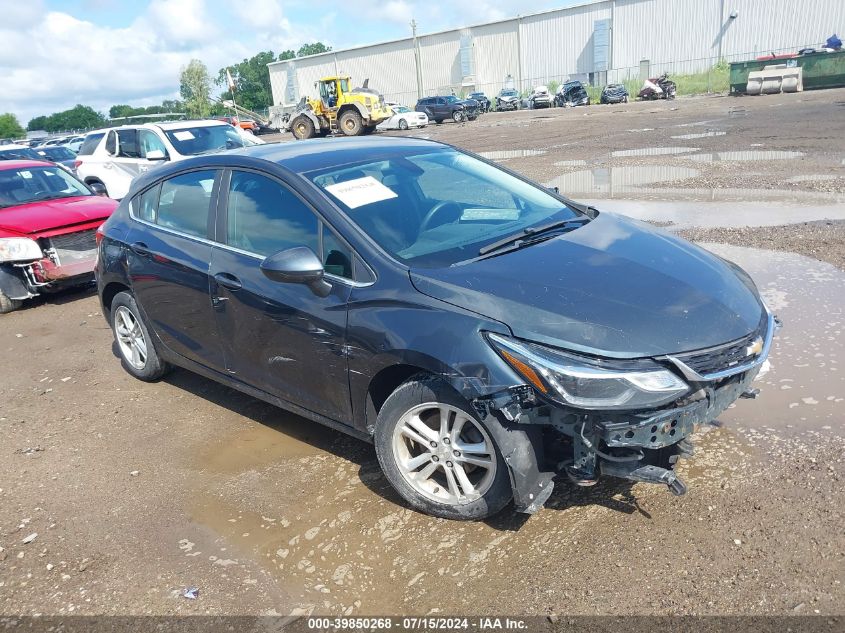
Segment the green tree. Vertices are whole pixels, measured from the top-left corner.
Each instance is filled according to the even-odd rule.
[[[237,104],[251,110],[261,109],[272,103],[272,93],[270,83],[269,71],[266,65],[276,60],[273,51],[265,51],[228,68],[236,85],[234,97]],[[218,73],[217,84],[227,88],[220,96],[224,99],[232,99],[232,92],[228,89],[226,72],[227,68],[221,68]]]
[[[35,117],[28,122],[27,129],[29,131],[45,130],[47,125],[48,117],[43,115],[41,116]]]
[[[289,49],[279,54],[278,59],[279,61],[283,61],[296,58],[296,53],[293,49]]]
[[[320,42],[314,42],[316,43],[305,44],[301,46],[297,52],[297,57],[302,57],[331,51],[333,49]]]
[[[0,114],[0,138],[17,138],[25,136],[25,131],[14,114],[10,113]]]
[[[196,118],[207,118],[211,112],[209,98],[211,81],[206,67],[199,59],[192,59],[188,65],[182,69],[180,79],[180,93],[185,103],[185,110],[189,117]]]
[[[111,119],[130,116],[134,109],[131,105],[113,105],[109,110],[109,115]]]

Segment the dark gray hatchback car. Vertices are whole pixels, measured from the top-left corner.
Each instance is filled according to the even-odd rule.
[[[712,420],[750,387],[769,351],[775,323],[748,275],[736,266],[677,237],[623,217],[585,207],[476,156],[441,144],[414,139],[356,137],[257,147],[167,164],[139,178],[100,232],[97,278],[100,297],[124,368],[142,380],[158,380],[172,366],[182,367],[375,444],[375,452],[388,480],[412,507],[441,517],[478,519],[499,511],[512,500],[518,511],[534,512],[547,500],[557,475],[578,485],[592,485],[602,475],[662,484],[677,495],[686,489],[673,470],[678,458],[693,454],[689,437],[695,425]]]

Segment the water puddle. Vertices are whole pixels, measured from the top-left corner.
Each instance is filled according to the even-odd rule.
[[[762,201],[747,201],[737,200],[738,196],[749,192],[745,190],[716,190],[725,197],[704,202],[687,200],[660,201],[642,200],[616,200],[576,197],[577,200],[600,209],[651,222],[671,223],[673,228],[714,227],[774,226],[822,220],[845,220],[845,204],[805,203],[797,204],[782,200]]]
[[[701,172],[696,168],[665,165],[638,165],[634,166],[606,166],[574,171],[557,176],[545,184],[550,187],[558,187],[560,191],[571,198],[583,200],[613,199],[621,198],[627,201],[634,199],[665,200],[683,207],[683,201],[722,202],[750,202],[765,210],[773,203],[790,203],[794,206],[809,207],[795,215],[794,222],[822,219],[840,219],[845,213],[845,194],[831,192],[788,189],[717,188],[671,186],[675,182],[699,178]],[[579,160],[555,162],[559,166],[583,166]],[[711,154],[683,156],[687,160],[701,160],[701,156],[710,158]],[[814,176],[800,176],[798,182],[821,179]],[[828,175],[821,180],[834,180]],[[775,211],[775,215],[782,218],[783,214]],[[759,225],[773,225],[769,221]],[[755,218],[760,214],[753,212]]]
[[[845,273],[834,266],[792,253],[776,252],[717,244],[706,244],[705,248],[740,265],[751,275],[768,305],[783,321],[783,328],[776,334],[770,356],[771,370],[754,383],[762,391],[756,400],[740,400],[719,418],[723,423],[745,429],[770,429],[798,433],[809,430],[832,430],[838,433],[845,431],[842,413],[845,407]]]
[[[611,155],[615,157],[631,157],[654,156],[669,155],[686,153],[699,151],[699,148],[687,147],[648,147],[646,148],[613,151]]]
[[[699,170],[691,168],[661,165],[638,165],[640,166],[602,167],[589,170],[581,170],[561,175],[549,182],[546,186],[556,186],[567,195],[574,197],[579,194],[598,195],[609,197],[641,191],[640,186],[649,184],[694,178],[700,174]]]
[[[684,158],[699,162],[745,161],[760,161],[783,160],[799,158],[804,156],[803,152],[790,151],[760,150],[747,150],[743,151],[731,151],[692,155]]]
[[[690,140],[695,139],[723,136],[727,133],[723,131],[708,131],[701,133],[694,133],[679,135],[671,136],[671,138],[676,139]]]
[[[563,161],[558,161],[553,164],[556,166],[566,167],[573,166],[585,166],[588,164],[586,160],[565,160]]]
[[[479,155],[490,160],[504,160],[537,156],[546,154],[546,150],[535,150],[525,149],[523,150],[507,150],[493,151],[479,152]]]

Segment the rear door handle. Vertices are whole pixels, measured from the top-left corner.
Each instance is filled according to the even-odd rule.
[[[214,279],[219,285],[232,290],[237,290],[242,288],[242,283],[237,277],[229,273],[222,272],[214,275]]]
[[[136,254],[142,256],[147,256],[151,255],[151,252],[146,244],[142,242],[135,242],[130,245],[130,249]]]

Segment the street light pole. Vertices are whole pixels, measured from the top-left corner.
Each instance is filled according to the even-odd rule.
[[[413,18],[410,23],[412,30],[414,54],[415,59],[416,75],[418,98],[420,100],[423,96],[421,64],[419,45],[416,30],[417,24]]]

